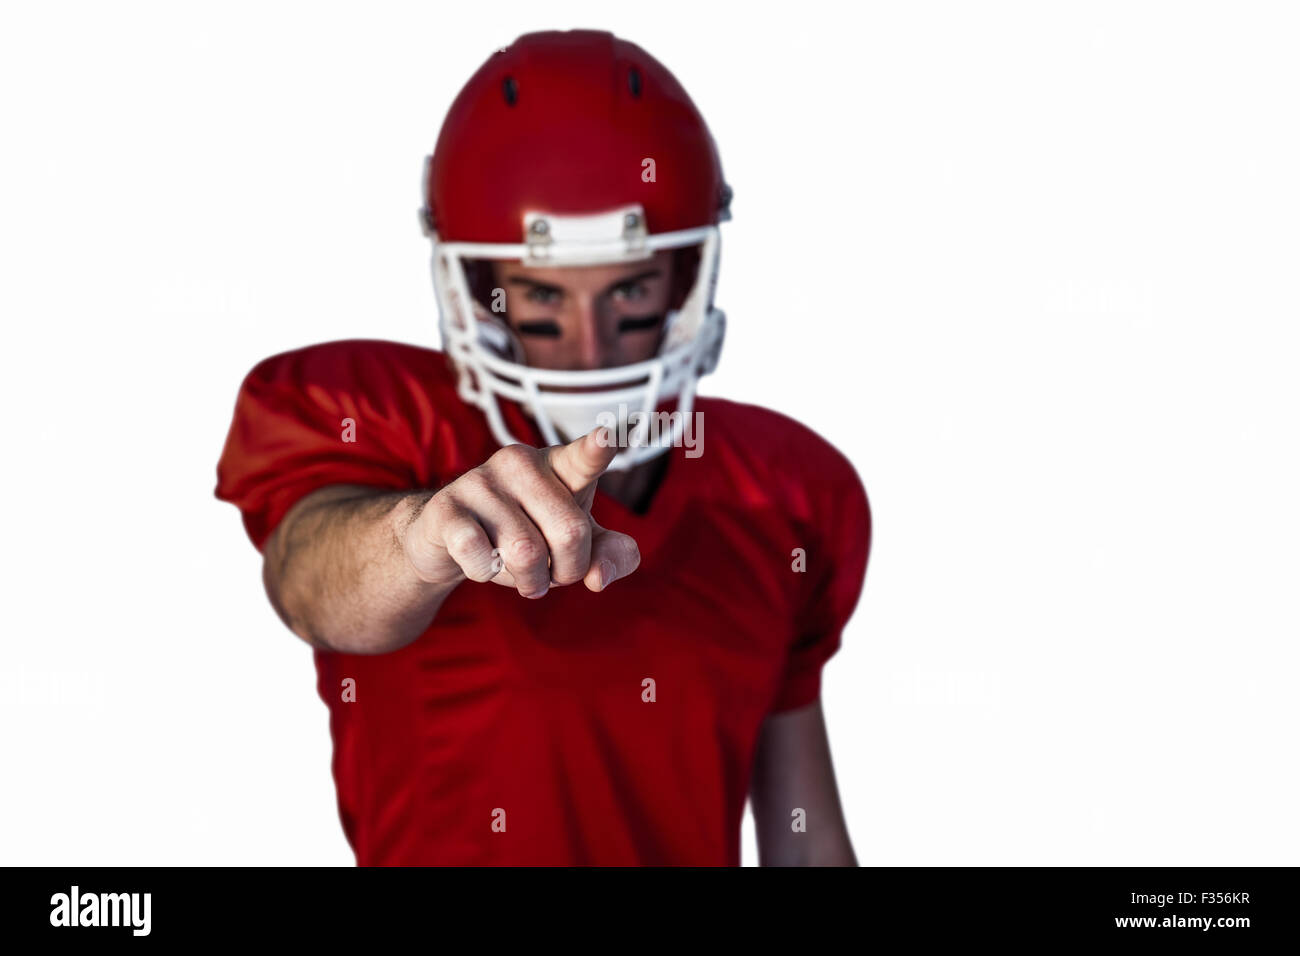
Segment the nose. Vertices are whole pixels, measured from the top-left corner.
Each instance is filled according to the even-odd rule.
[[[578,333],[579,338],[577,357],[580,370],[593,370],[605,367],[608,355],[601,331],[600,315],[596,301],[591,297],[584,297],[579,300]]]

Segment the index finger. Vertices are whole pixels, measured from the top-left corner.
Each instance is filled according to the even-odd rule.
[[[608,426],[599,426],[590,432],[568,444],[555,446],[545,449],[549,466],[571,493],[576,495],[594,482],[603,474],[619,451]]]

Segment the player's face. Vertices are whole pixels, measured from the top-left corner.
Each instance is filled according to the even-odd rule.
[[[505,290],[506,318],[525,350],[528,366],[556,370],[586,370],[617,367],[651,359],[658,351],[673,283],[673,252],[660,250],[654,257],[637,263],[605,266],[531,268],[514,261],[493,262],[495,286]]]

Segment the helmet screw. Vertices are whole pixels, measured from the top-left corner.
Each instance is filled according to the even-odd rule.
[[[547,235],[549,231],[549,223],[544,219],[535,219],[530,226],[530,232],[535,235],[542,236]]]

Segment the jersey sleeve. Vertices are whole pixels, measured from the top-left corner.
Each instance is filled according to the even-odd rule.
[[[362,360],[337,348],[318,346],[265,359],[245,377],[236,400],[233,419],[217,469],[216,498],[238,506],[248,535],[259,552],[282,518],[297,501],[313,491],[333,484],[356,484],[391,490],[419,488],[421,477],[411,465],[411,437],[402,432],[399,419],[388,412],[384,385],[375,362],[359,371],[371,373],[367,382],[357,371]]]
[[[868,499],[859,477],[847,460],[833,453],[833,467],[817,476],[814,520],[805,549],[805,578],[794,638],[789,649],[781,685],[770,713],[805,707],[819,697],[823,666],[840,647],[843,630],[858,603],[863,587],[872,538],[871,512]]]

